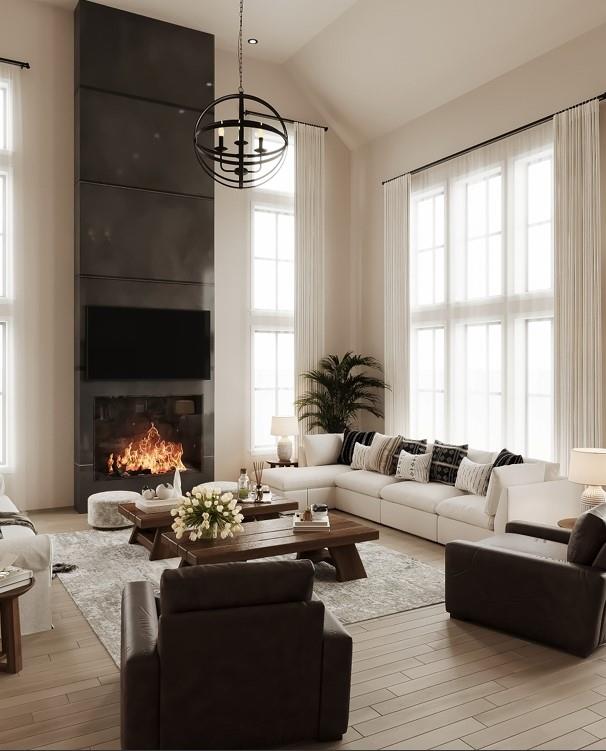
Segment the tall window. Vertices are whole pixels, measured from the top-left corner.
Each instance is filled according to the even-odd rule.
[[[12,315],[12,301],[9,288],[8,266],[12,251],[13,235],[13,219],[12,215],[13,197],[13,159],[14,153],[13,130],[13,94],[10,78],[4,78],[0,70],[0,466],[8,463],[7,430],[7,367],[8,345]]]
[[[496,450],[505,446],[536,458],[552,459],[553,395],[553,165],[550,125],[538,128],[529,136],[517,136],[414,176],[411,200],[411,428],[415,436],[469,443],[473,447]]]
[[[273,448],[276,439],[270,435],[271,419],[273,415],[292,415],[294,411],[294,171],[294,151],[291,138],[285,162],[280,171],[267,183],[251,191],[251,451],[263,452]]]

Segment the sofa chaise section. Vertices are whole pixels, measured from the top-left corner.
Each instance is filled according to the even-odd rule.
[[[264,470],[263,479],[276,494],[291,500],[297,500],[302,510],[307,500],[313,503],[325,503],[331,508],[336,508],[336,477],[353,472],[349,466],[341,464],[333,464],[329,465],[308,466],[289,468],[275,468]]]

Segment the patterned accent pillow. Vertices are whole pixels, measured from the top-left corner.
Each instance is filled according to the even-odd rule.
[[[373,471],[383,474],[389,474],[391,467],[392,459],[394,452],[400,445],[402,441],[402,436],[388,436],[378,433],[376,433],[370,446],[370,450],[367,456],[367,469]]]
[[[355,442],[353,450],[351,465],[350,464],[352,470],[363,470],[367,469],[367,457],[371,447],[357,442]]]
[[[454,445],[446,444],[436,440],[433,447],[432,457],[429,480],[431,481],[454,486],[459,466],[463,458],[467,455],[468,445]]]
[[[493,467],[497,467],[523,463],[523,459],[522,455],[517,455],[511,452],[504,448],[499,453],[495,459],[493,463]]]
[[[375,431],[353,431],[345,428],[341,451],[338,459],[338,463],[343,464],[350,465],[353,457],[353,451],[355,443],[360,443],[369,447],[375,434]]]
[[[487,492],[488,485],[493,464],[482,464],[474,462],[464,457],[459,466],[455,483],[456,488],[473,494],[485,496]]]
[[[427,439],[417,439],[419,440],[404,438],[403,439],[399,446],[393,454],[391,466],[389,474],[394,475],[396,474],[399,459],[401,451],[405,451],[410,454],[422,454],[427,452]]]
[[[429,482],[429,474],[432,457],[432,452],[420,454],[415,454],[402,450],[399,456],[397,468],[395,475],[396,479],[411,480],[423,483]]]

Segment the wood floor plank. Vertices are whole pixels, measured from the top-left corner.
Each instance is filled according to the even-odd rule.
[[[485,747],[489,749],[502,749],[506,751],[523,751],[559,737],[579,728],[589,725],[592,719],[598,716],[586,709],[582,709],[544,724]],[[468,737],[464,736],[464,740],[468,741]]]
[[[410,749],[414,751],[433,748],[437,744],[445,744],[451,740],[456,740],[462,735],[480,726],[478,722],[472,718],[468,718],[430,731],[402,742],[384,748],[389,749]]]
[[[583,729],[578,729],[567,734],[541,744],[534,747],[534,749],[539,749],[547,751],[564,751],[583,748],[589,744],[595,743],[595,737]]]

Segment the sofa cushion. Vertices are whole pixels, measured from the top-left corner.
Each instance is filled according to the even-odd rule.
[[[467,458],[472,461],[481,464],[493,464],[496,456],[496,452],[482,450],[471,448],[470,447],[467,454]]]
[[[307,464],[309,466],[319,466],[330,465],[338,463],[338,459],[343,445],[343,433],[335,434],[317,434],[305,435],[302,442]]]
[[[291,491],[329,487],[333,487],[337,476],[350,473],[352,470],[348,467],[340,464],[313,467],[309,466],[296,468],[276,468],[264,470],[263,475],[263,482],[278,490],[285,491]]]
[[[446,444],[436,440],[433,446],[432,453],[432,461],[430,471],[430,481],[454,486],[459,466],[463,457],[467,455],[468,451],[468,444],[458,445]]]
[[[594,508],[579,515],[572,530],[568,546],[567,560],[573,563],[591,566],[602,547],[606,542],[606,503],[598,505]]]
[[[525,535],[513,533],[506,533],[493,536],[474,543],[475,545],[487,548],[496,548],[518,552],[561,561],[566,561],[566,554],[567,548],[566,544],[555,542],[541,538],[535,538]]]
[[[485,496],[479,495],[464,495],[458,497],[450,498],[440,502],[436,508],[436,513],[440,516],[489,530],[494,530],[494,517],[488,516],[485,512]]]
[[[495,516],[501,499],[503,495],[509,487],[534,483],[543,481],[545,477],[545,465],[542,463],[523,463],[494,468],[493,469],[490,476],[486,498],[485,513],[491,516]]]
[[[463,495],[463,492],[452,487],[439,483],[431,482],[424,484],[411,481],[406,481],[385,487],[381,492],[380,496],[385,500],[395,503],[431,513],[435,513],[437,505],[445,499]]]
[[[382,489],[389,485],[397,482],[393,476],[389,476],[370,471],[360,470],[341,475],[335,478],[335,483],[338,487],[378,498]]]
[[[343,437],[343,443],[338,460],[340,464],[350,465],[351,463],[355,443],[360,443],[364,445],[370,445],[375,435],[375,431],[353,431],[349,429],[346,429]]]

